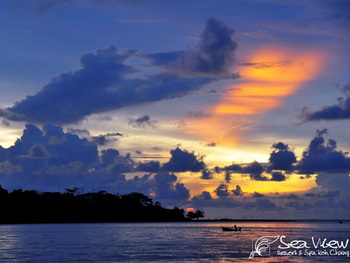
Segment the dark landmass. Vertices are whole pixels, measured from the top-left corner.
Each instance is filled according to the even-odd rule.
[[[0,186],[0,224],[7,224],[30,223],[81,223],[104,222],[183,222],[204,216],[204,213],[198,210],[195,212],[190,212],[186,215],[184,210],[176,207],[172,209],[162,207],[158,201],[154,203],[152,199],[140,193],[132,193],[123,195],[106,193],[106,191],[100,191],[96,193],[89,193],[79,194],[78,188],[66,189],[66,193],[54,192],[46,192],[40,193],[34,190],[28,190],[24,191],[20,189],[10,192]]]

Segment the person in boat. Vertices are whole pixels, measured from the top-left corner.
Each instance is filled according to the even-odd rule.
[[[238,226],[234,225],[234,231],[237,231],[237,227]]]

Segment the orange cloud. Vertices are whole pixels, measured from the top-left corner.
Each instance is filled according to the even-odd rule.
[[[218,104],[207,108],[206,111],[209,112],[211,117],[191,120],[193,124],[192,129],[186,132],[199,135],[203,140],[219,142],[222,145],[229,146],[236,145],[239,141],[239,135],[243,132],[254,127],[258,124],[257,116],[264,114],[271,110],[281,106],[285,98],[296,93],[298,89],[302,87],[304,83],[314,78],[320,71],[324,60],[324,56],[321,52],[313,51],[303,51],[273,47],[267,47],[254,52],[248,62],[242,63],[239,69],[242,83],[226,87],[227,92],[223,93]]]

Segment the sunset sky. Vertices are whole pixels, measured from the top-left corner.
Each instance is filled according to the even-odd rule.
[[[79,187],[81,192],[105,190],[112,193],[143,192],[165,205],[205,211],[207,218],[336,219],[350,219],[350,154],[350,77],[350,2],[346,0],[280,1],[274,0],[66,0],[1,0],[0,98],[0,184],[7,189],[34,189],[40,191],[63,191],[67,188]]]

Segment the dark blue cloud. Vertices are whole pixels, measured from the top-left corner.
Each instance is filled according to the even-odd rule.
[[[342,97],[338,98],[338,103],[330,106],[325,106],[320,110],[316,111],[312,111],[307,107],[303,108],[302,118],[305,122],[306,121],[335,120],[350,119],[350,83],[342,88],[343,94],[344,92],[345,97]]]
[[[220,184],[214,191],[218,197],[240,197],[244,195],[244,194],[240,186],[238,185],[236,185],[236,188],[230,191],[227,184]]]
[[[238,172],[242,172],[243,169],[241,165],[237,164],[232,163],[234,164],[225,167],[221,169],[220,167],[217,167],[217,172],[219,172],[221,170],[227,171]]]
[[[129,120],[128,124],[134,127],[143,127],[141,128],[150,127],[155,128],[155,126],[157,123],[157,121],[151,119],[149,115],[144,115],[137,118],[129,118]]]
[[[160,167],[161,167],[160,163],[157,161],[152,161],[148,162],[140,163],[139,162],[137,170],[139,171],[152,173],[156,173],[160,171]]]
[[[303,152],[303,156],[298,165],[299,172],[308,174],[320,172],[327,172],[331,173],[342,172],[350,171],[350,159],[347,153],[336,149],[337,145],[335,140],[331,139],[326,142],[323,136],[327,130],[318,131],[317,136],[311,141],[306,151]]]
[[[293,164],[297,162],[296,156],[295,156],[294,152],[290,149],[288,145],[281,142],[277,143],[272,146],[275,150],[270,154],[269,162],[270,166],[269,167],[270,170],[280,170],[289,171],[293,169]]]
[[[252,197],[257,198],[261,198],[266,196],[257,192],[254,192],[252,196]]]
[[[249,174],[249,175],[252,180],[261,181],[272,181],[276,178],[270,178],[264,175],[264,173],[272,172],[268,168],[261,164],[255,161],[253,163],[241,165],[239,164],[233,164],[222,168],[218,167],[215,167],[216,172],[219,172],[224,171],[225,173],[225,178],[226,182],[230,182],[232,173],[236,173],[244,175]]]
[[[233,189],[232,192],[235,196],[243,196],[244,194],[240,186],[238,185],[236,185],[236,189]]]
[[[111,142],[117,141],[116,137],[123,137],[123,134],[116,132],[109,133],[97,135],[98,136],[92,136],[88,130],[84,129],[74,129],[70,128],[66,131],[68,131],[68,133],[76,134],[77,135],[87,139],[92,142],[96,143],[97,145],[102,146],[106,145]]]
[[[203,192],[199,195],[195,195],[191,200],[191,202],[194,207],[199,207],[203,208],[207,207],[211,207],[220,208],[218,207],[227,208],[243,209],[272,210],[279,210],[282,208],[272,201],[273,198],[264,195],[256,192],[252,195],[242,198],[243,194],[241,187],[237,185],[235,190],[229,190],[227,184],[220,184],[214,191],[219,198],[213,198],[209,192]],[[261,218],[261,213],[258,217]]]
[[[259,210],[273,210],[277,209],[278,210],[280,209],[274,202],[267,198],[261,198],[262,197],[257,195],[253,197],[261,197],[255,199],[254,202],[249,203],[244,207],[248,208],[251,207],[255,208]],[[256,194],[261,195],[261,194],[256,193]]]
[[[299,196],[295,194],[291,193],[292,194],[284,195],[279,196],[280,199],[299,199]]]
[[[206,180],[208,180],[213,179],[213,175],[211,171],[207,169],[203,169],[201,172],[201,177],[199,178]]]
[[[203,161],[203,156],[198,156],[197,154],[196,156],[194,152],[189,152],[186,150],[181,150],[180,148],[176,148],[176,149],[170,151],[171,156],[170,160],[166,163],[163,164],[162,169],[162,170],[166,171],[177,172],[184,172],[189,171],[194,172],[198,172],[206,168],[206,166],[204,162]]]
[[[224,184],[220,184],[214,191],[218,197],[226,197],[230,196],[230,193],[228,189],[228,185]]]
[[[17,102],[11,107],[0,110],[0,116],[13,121],[24,121],[34,123],[45,123],[66,124],[79,122],[91,114],[100,113],[125,107],[185,96],[207,84],[219,78],[238,77],[231,73],[234,60],[234,52],[236,48],[236,42],[232,39],[233,30],[220,21],[210,17],[207,22],[198,45],[194,50],[161,55],[157,54],[143,56],[139,51],[126,49],[120,50],[111,45],[105,48],[92,52],[82,54],[79,60],[81,69],[64,73],[55,77],[37,93]],[[147,75],[134,67],[131,60],[137,57],[147,57],[154,63],[150,65],[142,65],[146,67],[151,66],[156,67],[153,75]],[[174,61],[165,64],[170,58]]]
[[[184,96],[195,90],[200,88],[211,80],[204,78],[182,78],[170,73],[165,74],[157,74],[142,78],[131,78],[130,76],[138,72],[131,66],[127,65],[127,60],[135,56],[135,51],[131,50],[117,50],[114,46],[109,46],[92,53],[85,53],[80,58],[81,69],[64,73],[54,78],[36,94],[31,96],[27,96],[24,100],[18,102],[12,107],[0,111],[0,116],[13,121],[24,121],[36,123],[49,123],[64,124],[77,122],[92,114],[104,112],[121,108],[126,106],[130,106]]]
[[[288,145],[283,143],[284,142],[279,142],[274,144],[271,146],[275,149],[280,150],[288,150],[289,148],[289,146]]]
[[[169,200],[167,199],[176,200],[187,200],[190,196],[190,191],[181,183],[174,183],[177,181],[177,177],[173,174],[167,173],[160,173],[162,174],[157,174],[154,178],[156,182],[155,188],[155,192],[157,197],[163,200]]]
[[[348,173],[339,173],[341,174],[333,173],[321,173],[316,176],[316,181],[317,185],[322,187],[326,189],[335,190],[337,190],[343,193],[349,194],[350,184],[350,178]]]
[[[102,150],[101,153],[101,158],[102,162],[100,163],[98,167],[105,173],[127,173],[131,172],[136,171],[137,163],[131,158],[130,154],[126,154],[125,156],[121,155],[120,155],[119,151],[118,151],[114,149],[108,149],[106,150]]]
[[[229,78],[235,78],[239,75],[231,73],[234,64],[235,54],[237,44],[233,38],[234,30],[221,21],[214,18],[209,18],[201,35],[198,45],[191,50],[188,50],[184,52],[173,52],[149,54],[143,57],[149,60],[153,65],[162,66],[183,76],[192,77],[203,77],[218,78],[222,77]]]
[[[77,187],[85,191],[91,191],[104,190],[115,193],[121,193],[140,192],[148,195],[152,194],[156,200],[162,201],[166,200],[168,205],[176,205],[180,202],[186,202],[190,196],[190,192],[183,184],[178,182],[177,175],[170,173],[159,173],[160,163],[156,161],[141,163],[134,161],[129,154],[122,155],[117,149],[107,149],[99,151],[95,143],[68,132],[64,132],[62,128],[48,123],[41,129],[34,125],[28,124],[21,137],[9,148],[0,147],[0,184],[10,190],[19,188],[26,189],[34,189],[40,191],[62,191],[67,188]],[[157,173],[156,175],[147,174],[141,177],[135,176],[130,179],[126,179],[125,173],[142,172]],[[85,135],[89,135],[89,131],[79,131]]]
[[[242,173],[250,174],[251,179],[261,181],[269,180],[266,177],[262,176],[262,175],[264,171],[264,167],[259,163],[255,161],[255,162],[252,163],[248,165],[244,166],[241,172]]]
[[[225,181],[226,183],[230,183],[231,181],[231,172],[229,171],[225,171]]]
[[[101,134],[97,136],[91,136],[91,141],[92,141],[97,144],[97,145],[102,146],[106,145],[117,140],[115,137],[118,136],[123,136],[122,134],[118,133],[110,133],[106,134]]]
[[[271,171],[271,176],[272,176],[270,180],[271,181],[285,181],[287,179],[285,175],[286,174],[284,174],[280,172],[273,171],[272,173]]]
[[[206,191],[204,191],[200,194],[196,195],[191,198],[191,203],[192,207],[195,207],[199,209],[203,209],[204,207],[208,206],[213,199],[213,198],[210,192]]]

